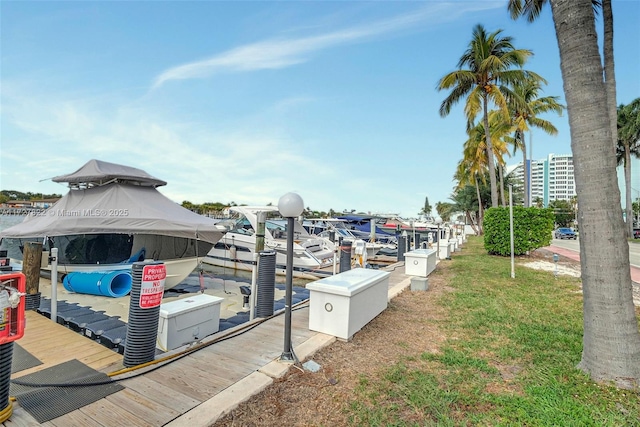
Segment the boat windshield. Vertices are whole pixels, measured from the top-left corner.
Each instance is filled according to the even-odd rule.
[[[251,225],[247,218],[243,217],[236,220],[229,230],[229,232],[240,234],[248,235],[252,235],[256,232]]]

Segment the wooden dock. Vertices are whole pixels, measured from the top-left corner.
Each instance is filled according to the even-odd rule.
[[[277,315],[248,328],[246,324],[219,333],[206,338],[203,343],[210,344],[186,356],[177,358],[159,368],[146,372],[142,369],[114,377],[124,389],[76,410],[42,424],[51,427],[86,426],[100,427],[123,426],[161,426],[174,422],[170,425],[190,425],[179,418],[201,404],[212,405],[213,398],[226,389],[231,388],[279,358],[283,350],[284,315]],[[23,348],[42,361],[42,365],[14,374],[15,378],[71,360],[76,359],[101,372],[112,373],[122,368],[122,355],[100,345],[85,337],[34,312],[28,312],[25,336],[18,342]],[[309,330],[309,312],[307,304],[303,303],[292,312],[292,342],[295,351],[321,334]],[[1,425],[5,427],[36,426],[40,425],[18,402],[13,402],[13,415]],[[390,296],[408,283],[408,276],[404,275],[404,268],[390,268]],[[228,335],[234,336],[223,340],[218,338]],[[121,379],[128,374],[130,379]]]
[[[14,373],[11,378],[16,378],[54,366],[73,359],[77,359],[88,366],[96,370],[105,372],[122,366],[122,355],[115,352],[63,326],[56,323],[34,311],[26,311],[26,325],[24,337],[18,341],[18,344],[41,361],[41,365]]]

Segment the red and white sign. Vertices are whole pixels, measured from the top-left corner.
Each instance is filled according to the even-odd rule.
[[[143,267],[139,306],[143,309],[152,308],[160,306],[163,297],[166,274],[166,268],[164,264],[159,264],[157,265],[147,265]]]

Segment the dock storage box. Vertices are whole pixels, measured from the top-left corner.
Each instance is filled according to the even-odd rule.
[[[358,331],[387,307],[389,282],[389,272],[363,268],[356,268],[307,284],[306,288],[310,290],[309,329],[315,331],[334,336],[341,339],[348,340]]]
[[[439,245],[439,252],[438,256],[440,260],[444,260],[450,258],[451,255],[450,250],[450,246],[448,242],[442,241]]]
[[[160,305],[157,346],[160,350],[169,351],[212,334],[219,330],[220,308],[224,299],[206,294],[198,295],[166,303]]]
[[[405,274],[413,276],[427,277],[436,267],[436,249],[418,249],[405,253]]]

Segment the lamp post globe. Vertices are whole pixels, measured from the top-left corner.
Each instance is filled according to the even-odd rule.
[[[291,316],[292,294],[293,256],[294,232],[294,224],[295,218],[302,214],[304,207],[304,203],[302,199],[298,194],[289,192],[281,196],[278,202],[278,209],[281,215],[287,219],[287,238],[285,292],[285,314],[284,347],[280,360],[288,362],[294,362],[291,339]]]
[[[299,216],[303,212],[304,208],[304,203],[302,198],[296,193],[289,192],[280,197],[278,204],[278,209],[281,215],[286,218],[294,218]]]

